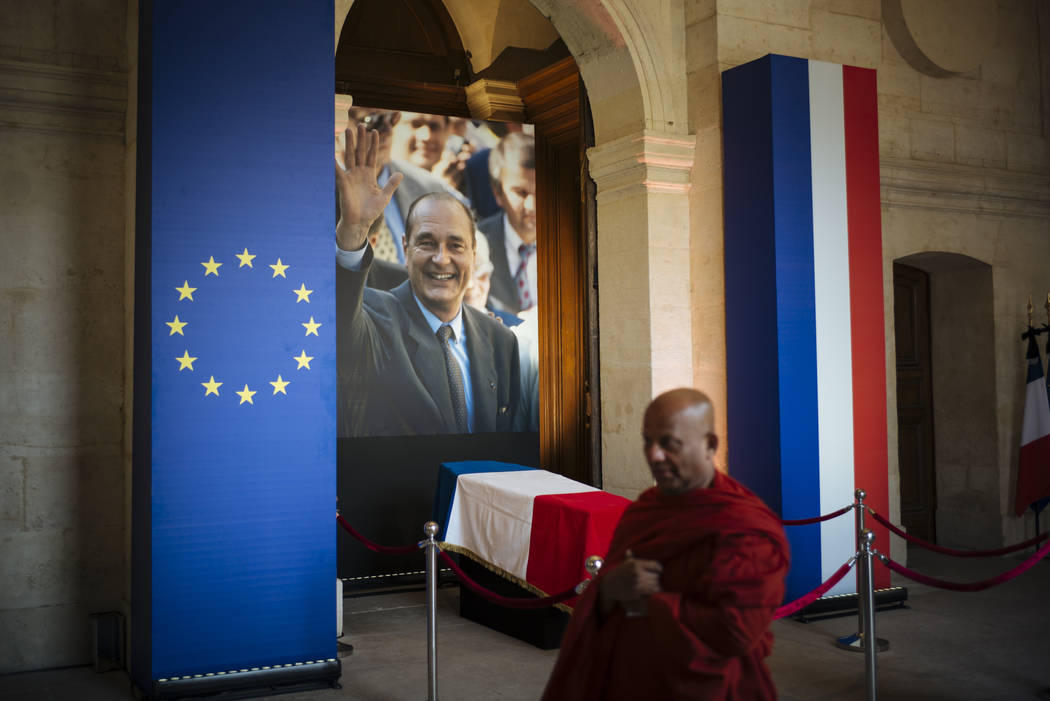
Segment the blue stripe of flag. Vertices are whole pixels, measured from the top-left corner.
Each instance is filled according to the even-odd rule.
[[[785,518],[805,518],[819,513],[819,468],[813,251],[812,184],[810,143],[808,63],[804,60],[772,55],[723,73],[723,92],[726,195],[727,378],[729,390],[728,418],[732,455],[730,470]],[[792,549],[792,567],[787,579],[787,599],[799,596],[819,585],[821,569],[820,527],[816,525],[787,529]]]

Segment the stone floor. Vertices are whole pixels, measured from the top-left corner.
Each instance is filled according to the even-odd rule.
[[[1043,561],[1019,578],[984,592],[956,593],[894,579],[909,588],[908,608],[878,613],[876,632],[892,646],[878,658],[879,698],[905,701],[1050,699],[1050,562]],[[283,695],[284,701],[417,701],[427,696],[424,595],[422,591],[345,599],[345,639],[354,645],[354,653],[343,658],[342,688]],[[458,589],[450,588],[439,591],[439,692],[442,699],[532,701],[539,697],[557,652],[544,651],[458,617]],[[864,655],[835,648],[833,638],[853,632],[856,620],[848,616],[807,623],[785,620],[773,624],[777,643],[769,662],[783,701],[864,700]],[[97,674],[84,667],[0,676],[0,699],[7,701],[123,701],[134,697],[123,672]],[[1014,559],[961,559],[913,551],[908,562],[913,569],[949,580],[972,581],[987,578],[1018,564]]]

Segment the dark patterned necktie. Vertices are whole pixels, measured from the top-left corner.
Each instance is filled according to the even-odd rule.
[[[437,335],[442,347],[458,433],[469,433],[468,418],[463,379],[459,364],[453,354],[449,341],[454,335],[453,329],[448,325],[441,325],[437,331]]]
[[[522,311],[526,310],[532,307],[535,303],[530,294],[527,273],[527,268],[529,260],[535,251],[535,243],[529,244],[521,244],[519,247],[520,263],[514,277],[518,295],[519,306]]]

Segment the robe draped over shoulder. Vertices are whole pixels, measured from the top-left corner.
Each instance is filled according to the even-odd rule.
[[[627,549],[637,558],[657,560],[662,564],[661,591],[649,597],[645,616],[628,619],[619,605],[602,621],[596,600],[603,581],[600,573],[580,598],[562,642],[560,654],[544,693],[543,701],[598,699],[776,699],[776,690],[764,660],[773,649],[769,624],[784,595],[784,579],[789,567],[789,547],[779,519],[752,491],[720,472],[709,487],[669,496],[655,488],[649,489],[627,508],[615,531],[603,569],[604,574],[624,560]]]

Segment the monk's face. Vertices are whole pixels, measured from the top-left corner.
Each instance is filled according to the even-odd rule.
[[[710,405],[689,403],[661,395],[646,410],[643,426],[644,453],[657,487],[667,494],[678,494],[709,486],[715,474],[714,457],[717,443],[714,439]]]

